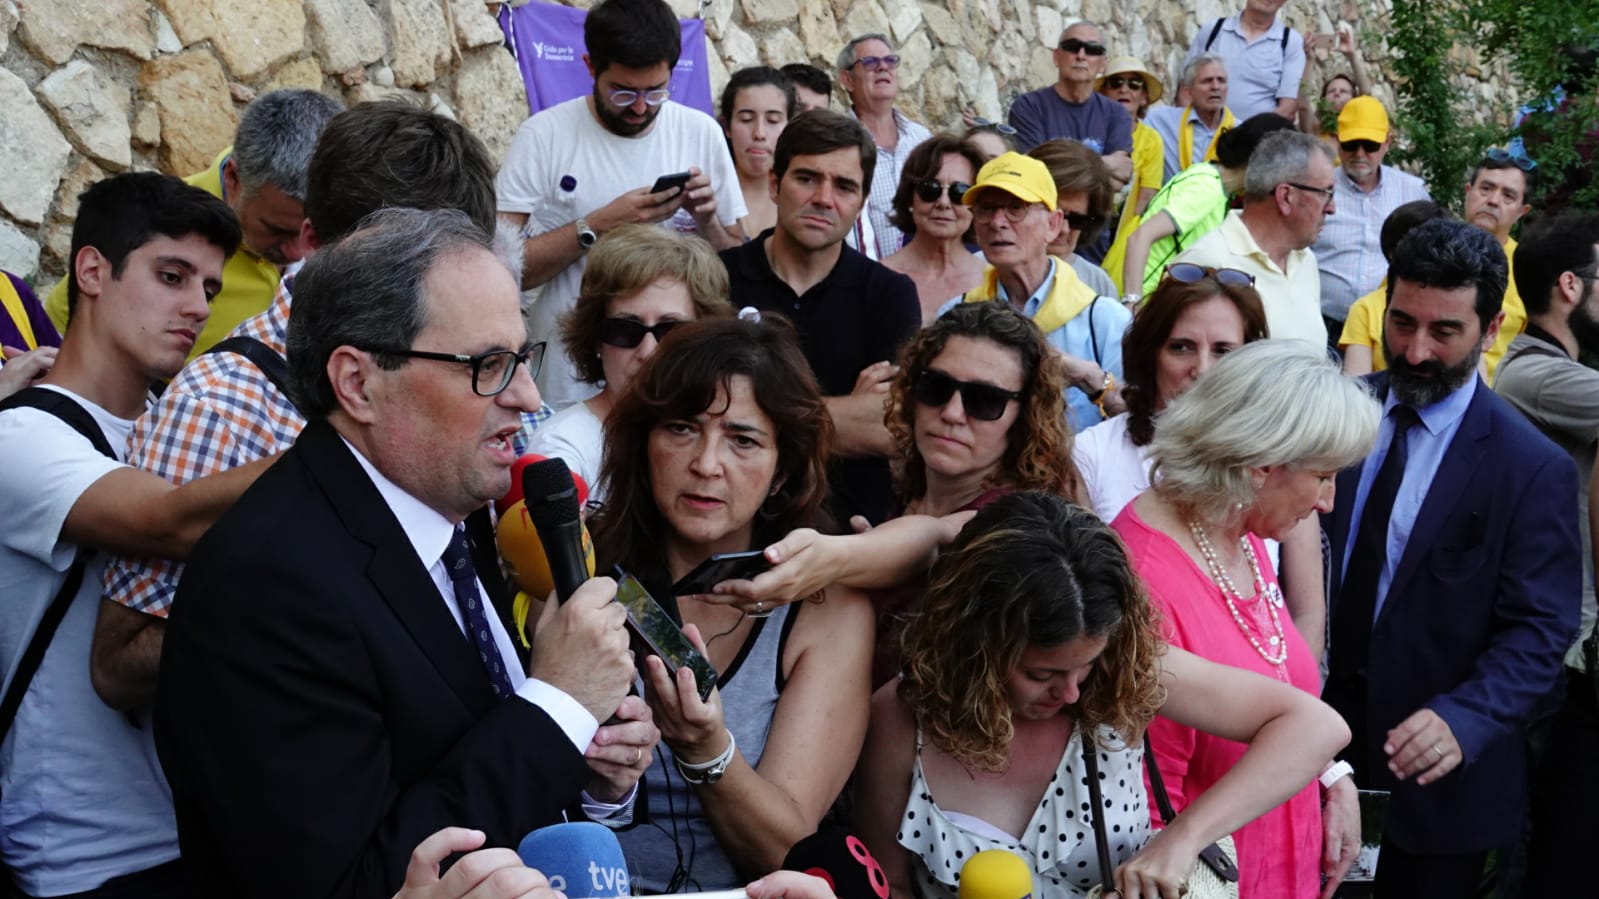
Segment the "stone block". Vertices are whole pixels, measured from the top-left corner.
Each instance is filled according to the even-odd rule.
[[[54,112],[68,139],[79,151],[115,170],[124,170],[131,164],[129,113],[131,100],[127,88],[115,82],[82,59],[75,59],[45,78],[37,87],[37,97]]]
[[[763,62],[768,65],[779,68],[788,63],[807,61],[805,46],[800,39],[792,30],[783,29],[771,33],[762,43]]]
[[[1028,0],[1008,0],[1007,20],[1013,23],[1012,27],[1016,30],[1028,41],[1049,42],[1055,35],[1041,36],[1035,31],[1035,18],[1033,14],[1034,8]]]
[[[0,53],[4,53],[9,46],[9,40],[20,19],[20,13],[15,0],[0,0]]]
[[[424,87],[432,83],[441,71],[449,69],[451,45],[442,9],[436,0],[390,0],[390,45],[395,82],[399,87]]]
[[[1112,5],[1110,0],[1083,0],[1080,9],[1080,18],[1098,26],[1107,33],[1108,40],[1115,30],[1106,28],[1106,24],[1112,21]]]
[[[720,40],[735,8],[735,0],[710,0],[701,13],[707,27],[707,36],[714,40]]]
[[[52,65],[65,64],[79,45],[124,51],[141,60],[150,59],[155,46],[149,5],[141,0],[95,0],[89,3],[78,0],[33,0],[21,6],[18,37],[26,47]]]
[[[745,24],[760,24],[783,23],[794,21],[798,17],[799,9],[795,0],[739,0]]]
[[[71,147],[46,112],[36,101],[25,83],[8,70],[0,69],[0,170],[6,174],[0,181],[0,209],[26,225],[37,225],[43,221],[67,162]]]
[[[323,67],[328,72],[343,72],[375,62],[382,58],[385,48],[383,26],[377,16],[364,0],[305,0],[304,7],[310,36]]]
[[[1057,81],[1060,73],[1053,60],[1053,54],[1049,48],[1034,47],[1027,56],[1027,63],[1025,71],[1021,76],[1022,84],[1017,86],[1024,92]]]
[[[901,60],[899,71],[899,80],[902,91],[916,88],[929,67],[932,53],[932,47],[925,33],[917,32],[908,40],[903,42],[899,48]]]
[[[897,43],[902,44],[908,41],[910,37],[923,22],[922,10],[921,6],[915,3],[889,3],[889,15],[890,33]]]
[[[152,13],[155,31],[155,48],[157,53],[164,54],[173,54],[181,52],[184,45],[178,37],[169,20],[159,9],[154,9]]]
[[[262,88],[263,93],[280,89],[293,88],[321,90],[324,80],[322,69],[314,58],[306,57],[289,62],[282,66],[272,74]]]
[[[480,138],[498,163],[507,151],[517,129],[529,114],[528,101],[520,73],[509,51],[499,47],[491,47],[467,53],[456,77],[454,102],[459,121]]]
[[[57,190],[53,206],[52,219],[69,222],[75,221],[78,209],[80,195],[91,185],[107,177],[110,174],[87,158],[78,157],[74,163],[68,166]]]
[[[730,21],[727,25],[720,46],[720,54],[730,71],[735,71],[746,66],[754,64],[760,57],[759,50],[753,39],[738,25]]]
[[[457,44],[463,51],[503,43],[503,34],[495,17],[484,0],[450,0]]]
[[[871,33],[888,34],[892,31],[887,14],[877,0],[862,0],[851,4],[847,13],[842,20],[841,33],[842,39],[834,52],[842,48],[843,43],[861,35]]]
[[[1036,32],[1038,43],[1049,46],[1057,44],[1061,33],[1064,29],[1064,21],[1061,13],[1051,6],[1041,5],[1035,8],[1036,16]]]
[[[34,274],[39,268],[40,246],[36,241],[7,221],[0,219],[0,268],[25,278]]]
[[[237,116],[230,98],[227,80],[218,61],[205,49],[193,49],[176,55],[159,57],[141,67],[139,80],[141,93],[158,108],[161,128],[161,163],[164,171],[180,176],[186,176],[209,166],[220,152],[232,143],[237,124]]]
[[[921,3],[921,12],[930,38],[940,45],[948,46],[958,44],[960,37],[960,30],[954,17],[945,6],[931,3]]]
[[[245,81],[254,80],[302,51],[305,43],[306,15],[300,0],[251,0],[247,2],[216,2],[212,0],[158,0],[184,47],[209,39],[215,51],[234,78]]]
[[[142,147],[153,147],[160,143],[160,118],[157,106],[151,102],[142,102],[137,105],[132,119],[131,136],[134,143]]]
[[[730,72],[719,54],[711,51],[707,56],[707,71],[712,97],[718,97],[730,79]]]
[[[834,62],[843,43],[836,18],[827,0],[802,0],[799,15],[799,33],[804,45],[808,61],[817,64],[831,72]]]

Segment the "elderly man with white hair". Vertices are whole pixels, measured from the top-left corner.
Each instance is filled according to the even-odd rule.
[[[871,258],[879,260],[899,251],[905,241],[905,235],[892,224],[893,200],[905,161],[911,152],[932,134],[926,127],[904,115],[894,107],[899,88],[898,77],[899,56],[889,38],[884,34],[872,33],[856,37],[846,44],[837,61],[839,83],[850,99],[850,113],[869,131],[877,148],[877,161],[865,210],[846,239],[847,244]]]

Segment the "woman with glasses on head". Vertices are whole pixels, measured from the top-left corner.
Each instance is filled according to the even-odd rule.
[[[938,134],[920,144],[907,158],[892,204],[891,222],[908,238],[903,248],[883,260],[884,266],[909,276],[916,285],[923,312],[923,324],[933,321],[942,306],[978,284],[983,273],[983,261],[967,248],[972,238],[972,214],[961,200],[983,163],[975,148],[950,134]]]
[[[962,110],[962,118],[967,130],[962,135],[962,139],[974,147],[980,155],[984,163],[1006,152],[1016,151],[1016,129],[1007,123],[994,121],[978,116],[970,110]]]
[[[739,220],[745,239],[753,239],[776,224],[777,209],[771,195],[770,175],[776,142],[787,122],[796,112],[797,99],[794,86],[781,71],[767,66],[757,66],[739,70],[732,75],[721,96],[720,121],[726,134],[747,210],[746,216]]]
[[[729,889],[779,867],[795,842],[812,833],[842,788],[862,746],[867,716],[872,618],[869,602],[857,592],[834,586],[776,608],[752,607],[753,618],[739,608],[672,594],[671,586],[712,555],[759,549],[798,527],[825,528],[826,465],[833,432],[823,399],[791,327],[780,321],[722,319],[685,324],[642,368],[607,420],[602,482],[611,498],[592,521],[598,571],[619,567],[639,579],[720,673],[716,688],[702,701],[687,666],[672,675],[657,656],[643,659],[645,694],[662,735],[657,762],[645,772],[648,819],[619,835],[637,883],[648,893]]]
[[[623,225],[605,234],[589,253],[575,306],[562,320],[562,342],[580,381],[601,387],[595,396],[566,407],[541,424],[525,413],[522,451],[562,459],[592,487],[592,499],[603,502],[605,488],[599,483],[604,422],[631,379],[671,329],[697,319],[732,315],[726,269],[706,242],[650,225]]]
[[[1309,645],[1292,624],[1262,539],[1288,540],[1293,531],[1332,509],[1335,474],[1368,454],[1376,437],[1380,407],[1365,386],[1341,373],[1320,349],[1294,340],[1260,341],[1230,353],[1162,414],[1152,443],[1153,486],[1121,511],[1112,526],[1124,539],[1132,564],[1149,588],[1151,604],[1160,616],[1161,636],[1171,645],[1222,664],[1252,671],[1318,696],[1322,687],[1318,663]],[[1242,896],[1305,899],[1330,895],[1360,849],[1359,811],[1348,764],[1327,765],[1320,782],[1299,790],[1284,805],[1234,831]],[[1177,812],[1232,771],[1244,754],[1239,743],[1200,732],[1187,723],[1158,719],[1149,727],[1152,744]]]
[[[883,868],[893,898],[953,899],[963,891],[962,867],[975,852],[998,848],[1017,855],[1031,869],[1032,896],[1065,899],[1085,896],[1102,884],[1129,897],[1176,899],[1186,894],[1199,850],[1299,791],[1349,738],[1347,728],[1333,711],[1302,691],[1162,645],[1150,606],[1119,539],[1092,514],[1051,493],[1023,492],[1000,498],[978,512],[932,569],[929,589],[901,636],[905,674],[873,695],[870,735],[855,782],[859,834]],[[1233,770],[1152,838],[1143,778],[1141,737],[1155,715],[1238,742],[1243,755]],[[1110,871],[1100,861],[1094,823],[1102,824]]]
[[[1117,288],[1105,270],[1082,256],[1078,250],[1097,241],[1108,219],[1114,199],[1114,189],[1109,172],[1098,153],[1077,141],[1058,139],[1045,142],[1029,151],[1028,155],[1045,163],[1057,188],[1057,205],[1064,217],[1064,224],[1059,237],[1048,245],[1050,254],[1067,262],[1082,281],[1100,296],[1119,297]]]
[[[1123,106],[1133,121],[1132,179],[1129,183],[1111,246],[1101,264],[1115,284],[1118,297],[1123,293],[1122,277],[1127,238],[1138,226],[1146,209],[1164,180],[1165,147],[1161,136],[1143,120],[1149,106],[1162,98],[1165,89],[1159,79],[1136,57],[1122,56],[1111,59],[1104,74],[1096,80],[1095,89]]]

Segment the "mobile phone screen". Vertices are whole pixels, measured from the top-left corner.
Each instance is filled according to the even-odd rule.
[[[651,189],[651,193],[659,193],[667,190],[684,188],[691,176],[690,171],[659,176]]]
[[[644,641],[651,652],[661,657],[671,672],[687,665],[694,673],[701,700],[706,701],[719,676],[708,661],[694,648],[675,623],[634,576],[624,573],[618,578],[617,600],[627,610],[629,628]]]

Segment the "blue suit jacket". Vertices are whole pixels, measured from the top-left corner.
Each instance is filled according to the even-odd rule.
[[[1365,747],[1351,747],[1360,787],[1393,790],[1386,835],[1412,853],[1451,853],[1510,846],[1521,835],[1527,770],[1522,728],[1536,701],[1554,686],[1579,619],[1582,555],[1579,542],[1576,468],[1571,459],[1486,386],[1480,383],[1425,497],[1385,601],[1373,625],[1368,668]],[[1464,764],[1428,786],[1394,780],[1381,747],[1388,731],[1425,706],[1446,721],[1464,753]],[[1332,549],[1332,603],[1336,611],[1360,466],[1339,474],[1335,510],[1322,518]],[[1369,377],[1380,398],[1387,395],[1387,376]]]

